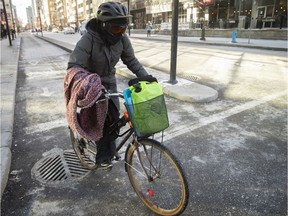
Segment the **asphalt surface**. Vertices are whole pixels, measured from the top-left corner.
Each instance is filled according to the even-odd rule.
[[[15,95],[17,78],[18,64],[19,55],[21,43],[21,37],[18,37],[12,41],[13,45],[9,47],[9,40],[1,40],[1,197],[5,188],[10,170],[11,158],[11,149],[14,118]],[[159,81],[163,83],[165,93],[178,99],[181,100],[193,102],[206,102],[214,100],[217,98],[217,91],[211,88],[183,79],[177,79],[178,81],[177,85],[172,85],[166,82],[170,79],[167,74],[157,71],[157,77],[160,77]],[[244,43],[244,38],[242,43],[238,38],[238,44],[230,43],[228,38],[214,38],[209,39],[205,42],[193,40],[188,38],[179,38],[179,41],[184,40],[188,40],[185,42],[198,43],[214,44],[229,46],[240,46],[252,48],[263,49],[283,50],[287,50],[287,41],[262,40],[258,40],[253,45]],[[117,68],[118,73],[124,76],[130,76],[130,74],[120,63]],[[71,45],[60,42],[50,40],[53,43],[71,52]],[[165,36],[160,36],[158,37],[154,36],[153,40],[170,40],[170,38]],[[136,35],[132,37],[145,37],[145,35]],[[49,39],[50,38],[41,38],[49,41]],[[189,92],[190,90],[194,92]]]

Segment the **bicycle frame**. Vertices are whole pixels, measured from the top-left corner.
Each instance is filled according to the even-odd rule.
[[[118,138],[124,136],[126,133],[126,135],[116,147],[116,151],[114,156],[116,156],[120,150],[126,143],[129,138],[133,135],[134,136],[133,141],[133,143],[136,138],[136,136],[133,129],[132,124],[129,118],[129,116],[126,105],[124,104],[126,110],[125,110],[123,115],[122,116],[114,125],[111,130],[110,133],[112,133],[119,130],[123,127],[128,123],[129,127],[130,128],[121,134],[117,134]],[[106,93],[105,95],[105,99],[102,100],[105,100],[110,99],[113,97],[117,97],[124,98],[123,94],[121,93]],[[130,146],[128,146],[125,152],[125,157],[126,159],[126,154],[129,147]],[[98,103],[99,101],[95,102]]]

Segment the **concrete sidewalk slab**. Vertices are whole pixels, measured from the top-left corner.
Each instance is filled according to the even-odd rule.
[[[154,69],[146,68],[146,69],[152,76],[156,77],[159,83],[163,86],[163,90],[164,94],[177,99],[188,102],[210,102],[217,99],[218,95],[217,91],[209,87],[181,78],[177,78],[177,83],[173,84],[169,83],[170,79],[169,74],[164,73],[160,71]],[[116,66],[116,70],[117,74],[126,77],[130,79],[136,78],[136,77],[123,63],[119,62]]]
[[[1,159],[1,165],[0,163],[1,171],[1,198],[7,183],[10,170],[11,162],[11,149],[13,132],[14,116],[14,112],[15,100],[17,77],[19,56],[20,52],[21,38],[18,37],[12,40],[12,46],[10,46],[8,39],[1,40],[1,103]]]
[[[184,84],[180,82],[177,83],[173,85],[168,83],[163,83],[164,89],[164,93],[167,95],[171,97],[176,98],[182,101],[191,102],[199,102],[197,103],[204,102],[210,102],[216,100],[218,97],[218,92],[215,90],[209,87],[196,83],[192,82]]]

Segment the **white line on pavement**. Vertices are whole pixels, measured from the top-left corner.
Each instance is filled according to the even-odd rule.
[[[283,96],[287,94],[287,91],[282,91],[284,92],[279,92],[262,98],[262,99],[251,101],[241,105],[232,108],[228,110],[199,119],[197,122],[192,122],[191,124],[187,124],[179,126],[176,128],[171,129],[171,132],[169,129],[165,131],[164,141],[167,141],[172,139],[176,137],[192,131],[199,128],[207,125],[212,123],[220,121],[233,115],[237,114],[255,107],[260,105],[266,102]],[[67,119],[64,118],[49,122],[45,123],[41,123],[30,127],[25,128],[26,133],[35,133],[52,129],[68,125],[66,120]]]
[[[287,95],[287,91],[282,91],[284,92],[280,92],[270,95],[269,95],[258,100],[254,100],[241,105],[237,106],[225,111],[205,117],[200,119],[196,122],[192,122],[191,124],[187,124],[179,126],[170,131],[169,129],[165,131],[164,141],[167,141],[172,139],[176,137],[192,131],[212,123],[220,121],[233,115],[237,114],[255,107],[260,105],[268,101]]]
[[[26,133],[31,134],[31,133],[35,133],[49,130],[55,128],[66,126],[68,126],[67,120],[64,118],[44,123],[37,124],[30,127],[26,127],[25,129]]]

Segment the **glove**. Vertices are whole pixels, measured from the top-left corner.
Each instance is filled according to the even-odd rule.
[[[158,82],[156,78],[151,75],[147,75],[147,76],[135,78],[130,80],[128,83],[128,86],[132,86],[137,83],[141,81],[154,82]]]

